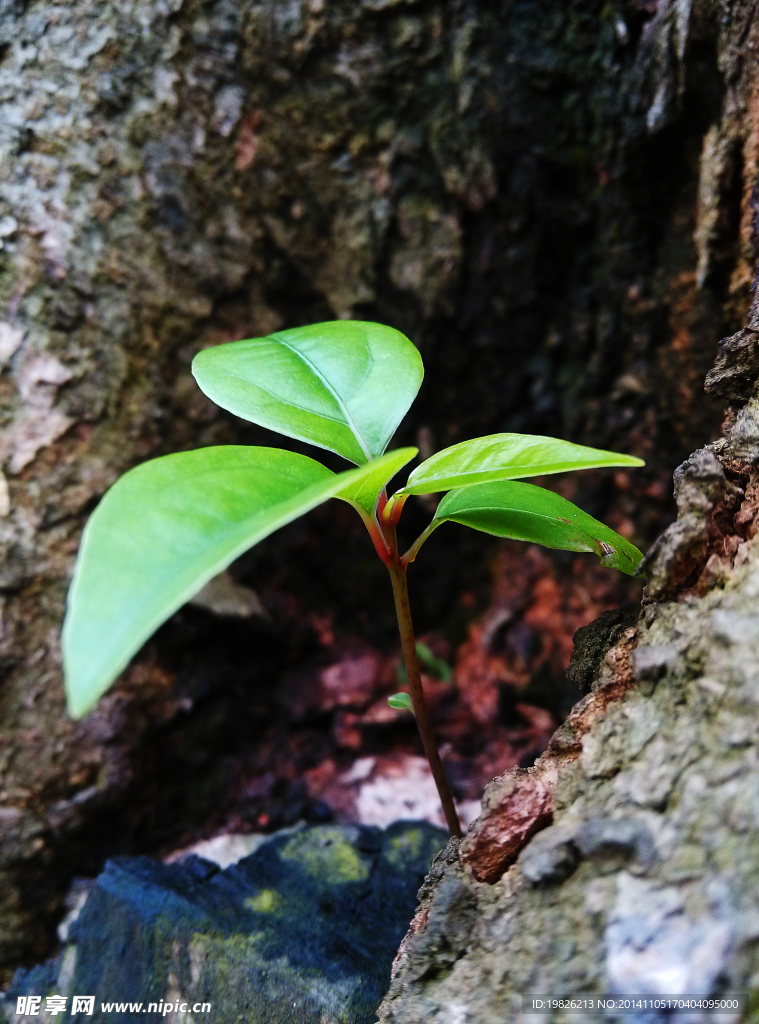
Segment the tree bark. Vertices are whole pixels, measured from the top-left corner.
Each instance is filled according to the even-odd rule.
[[[159,639],[87,720],[74,724],[65,717],[58,636],[68,581],[83,522],[101,494],[122,471],[146,457],[187,447],[236,441],[279,444],[265,433],[217,414],[193,388],[188,365],[203,345],[333,317],[375,319],[401,328],[420,346],[428,370],[424,391],[398,439],[421,437],[434,448],[497,429],[542,432],[644,455],[649,468],[636,479],[620,474],[616,493],[594,477],[580,487],[585,506],[651,541],[670,516],[669,476],[686,453],[714,437],[722,406],[704,397],[701,384],[721,338],[743,324],[755,260],[754,198],[757,140],[754,68],[755,4],[748,2],[531,3],[389,0],[234,3],[230,0],[81,0],[71,7],[11,1],[0,6],[2,313],[0,344],[2,568],[0,866],[0,962],[10,965],[45,953],[70,875],[94,872],[108,853],[156,848],[186,815],[203,816],[230,772],[210,754],[241,741],[234,730],[245,695],[234,683],[210,716],[207,692],[166,669]],[[170,642],[179,650],[191,639],[180,622]]]

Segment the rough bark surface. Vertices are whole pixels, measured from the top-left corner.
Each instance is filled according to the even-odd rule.
[[[756,847],[759,840],[757,749],[759,562],[756,483],[759,443],[750,454],[732,430],[721,442],[699,452],[679,470],[680,480],[689,479],[690,502],[658,547],[651,594],[677,588],[677,599],[647,602],[637,629],[637,647],[621,661],[618,647],[609,650],[593,691],[612,697],[599,707],[573,758],[556,761],[565,745],[554,741],[534,774],[554,773],[553,822],[502,863],[498,877],[482,871],[476,837],[499,823],[491,800],[458,852],[453,848],[438,866],[436,884],[425,891],[415,933],[407,935],[397,962],[394,983],[379,1015],[382,1022],[450,1021],[453,1005],[463,1021],[489,1022],[521,1019],[521,995],[535,992],[555,995],[748,992],[753,1006],[759,981],[756,930],[759,908]],[[697,564],[687,563],[692,586],[684,589],[682,548],[693,549],[681,523],[699,516],[710,537]],[[629,678],[622,694],[608,689],[621,671]],[[740,413],[743,422],[758,423],[750,401]],[[665,1019],[665,1015],[640,1014],[636,1020]],[[492,784],[501,793],[514,777]],[[555,1011],[542,1019],[573,1019]],[[714,481],[723,480],[717,506]],[[462,929],[461,906],[471,927]],[[709,1019],[696,1013],[687,1020]]]
[[[754,256],[753,187],[758,143],[751,63],[753,3],[507,3],[416,0],[249,0],[83,0],[71,5],[0,3],[0,237],[0,340],[2,608],[0,719],[0,963],[32,959],[47,950],[63,892],[73,872],[95,874],[106,854],[154,849],[185,815],[202,815],[230,773],[207,753],[235,745],[240,695],[232,684],[209,714],[209,677],[182,686],[156,655],[142,658],[93,715],[76,725],[64,715],[58,637],[68,577],[84,518],[116,475],[145,456],[196,445],[265,438],[214,413],[193,388],[188,365],[199,346],[338,315],[393,322],[419,343],[429,372],[416,415],[402,430],[436,447],[489,430],[534,430],[644,454],[651,468],[638,484],[619,476],[612,521],[651,538],[668,514],[670,466],[712,435],[716,409],[700,392],[719,337],[743,323]],[[749,450],[756,423],[746,411],[738,413],[732,436]],[[612,500],[603,485],[586,484],[589,511],[600,513]],[[264,657],[261,681],[275,671]]]

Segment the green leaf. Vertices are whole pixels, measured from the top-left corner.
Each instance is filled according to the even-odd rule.
[[[453,675],[450,665],[442,659],[437,657],[427,645],[421,642],[417,642],[416,647],[417,655],[422,667],[433,677],[444,683],[450,682]]]
[[[224,446],[174,454],[145,463],[124,475],[105,495],[86,526],[71,585],[62,639],[68,703],[73,717],[85,715],[157,627],[240,554],[282,526],[315,507],[367,473],[369,466],[337,475],[308,457],[272,448]]]
[[[523,483],[503,481],[476,485],[451,491],[440,502],[433,521],[435,526],[444,521],[454,521],[492,535],[537,543],[546,547],[565,550],[595,552],[603,565],[615,568],[633,577],[642,558],[641,552],[628,541],[559,495],[540,487]]]
[[[418,449],[409,447],[388,452],[382,459],[375,460],[366,467],[367,471],[361,478],[350,484],[335,496],[355,506],[362,516],[371,519],[374,515],[380,493],[392,477],[418,453]]]
[[[388,703],[391,708],[398,710],[405,710],[413,712],[413,705],[409,694],[404,692],[400,692],[393,695],[388,698]]]
[[[202,391],[220,406],[242,418],[334,452],[359,465],[382,454],[417,393],[423,377],[422,361],[416,348],[404,335],[392,328],[368,322],[340,320],[279,332],[266,337],[224,344],[201,351],[193,361],[192,371]]]
[[[508,433],[502,433],[465,441],[437,453],[413,470],[400,494],[422,494],[439,492],[483,482],[550,474],[581,469],[618,466],[641,467],[645,462],[635,457],[600,450],[549,437]]]
[[[448,663],[437,657],[427,645],[417,640],[416,645],[416,652],[421,667],[429,675],[441,682],[448,683],[453,678],[453,671]],[[402,685],[408,684],[408,676],[405,664],[402,660],[398,665],[396,672],[397,682]]]

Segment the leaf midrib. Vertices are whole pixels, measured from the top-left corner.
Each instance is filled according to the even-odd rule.
[[[559,517],[513,507],[505,508],[501,506],[477,506],[449,514],[445,512],[437,521],[441,523],[446,520],[455,520],[458,515],[464,516],[468,513],[475,512],[510,512],[519,513],[553,523],[561,522],[569,526],[584,537],[589,538],[599,544],[609,543],[596,536],[585,526],[563,519]],[[629,554],[615,546],[613,552],[621,558],[629,559]]]
[[[281,345],[295,356],[301,359],[311,370],[337,402],[344,415],[351,430],[367,460],[371,462],[372,458],[363,438],[347,408],[343,399],[324,377],[315,365],[301,352],[284,342],[281,338],[277,338],[277,343]],[[372,365],[374,362],[371,347],[367,346],[369,357]]]
[[[502,466],[468,469],[453,471],[445,468],[436,470],[427,474],[422,474],[417,478],[410,476],[408,484],[402,489],[402,493],[411,492],[413,488],[430,484],[440,484],[443,490],[449,480],[459,480],[471,477],[479,477],[480,479],[471,483],[457,484],[456,488],[500,480],[517,480],[580,470],[584,469],[611,468],[615,465],[600,461],[590,461],[579,465],[567,466],[559,462],[542,465],[529,464],[521,465],[519,463]]]
[[[259,382],[240,375],[232,371],[226,375],[230,378],[255,387],[269,395],[278,403],[283,403],[282,397]],[[326,419],[334,423],[342,426],[344,425],[337,417],[329,415],[328,413],[316,411],[312,408],[308,408],[288,398],[287,405],[291,406],[306,414],[320,418]]]
[[[501,505],[499,506],[470,506],[464,509],[450,513],[444,513],[439,519],[450,518],[455,515],[466,514],[472,512],[516,512],[553,522],[560,521],[577,529],[585,529],[578,524],[565,520],[561,520],[559,517],[516,507],[505,507]]]

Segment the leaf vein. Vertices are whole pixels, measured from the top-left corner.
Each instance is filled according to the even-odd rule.
[[[281,397],[274,392],[257,381],[249,379],[233,372],[229,372],[228,377],[248,385],[251,385],[271,396],[272,399],[279,403],[283,401]],[[288,397],[287,404],[305,413],[325,419],[340,425],[344,425],[338,417],[330,415],[324,412],[314,410],[298,403]]]
[[[326,379],[313,362],[300,352],[288,344],[278,337],[277,342],[302,360],[313,372],[337,402],[344,414],[350,428],[357,440],[361,449],[369,462],[372,458],[363,438],[347,408],[344,400]]]

